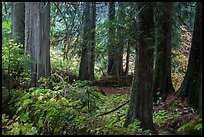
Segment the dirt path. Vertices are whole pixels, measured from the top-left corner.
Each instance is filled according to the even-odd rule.
[[[107,95],[117,94],[121,94],[122,95],[126,94],[130,95],[130,87],[120,87],[122,88],[118,87],[104,86],[100,86],[102,87],[99,87],[101,91]]]

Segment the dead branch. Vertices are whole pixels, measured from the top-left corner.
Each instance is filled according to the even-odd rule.
[[[103,113],[96,116],[96,117],[104,115],[106,115],[117,110],[128,103],[129,101],[129,100],[119,106],[115,108],[114,109]]]

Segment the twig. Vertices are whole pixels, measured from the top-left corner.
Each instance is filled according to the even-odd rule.
[[[57,76],[62,80],[64,88],[64,97],[66,97],[66,91],[67,93],[65,83],[62,77],[56,73],[55,73],[51,75],[56,75]]]
[[[129,100],[119,106],[115,108],[114,109],[103,113],[96,116],[96,117],[104,115],[106,115],[117,110],[128,103],[129,101]]]

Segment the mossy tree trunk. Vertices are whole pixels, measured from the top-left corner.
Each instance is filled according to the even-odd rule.
[[[115,13],[115,3],[113,2],[109,2],[109,21],[111,22],[109,28],[109,32],[108,49],[108,75],[112,75],[117,77],[118,79],[119,77],[119,76],[123,75],[123,58],[124,42],[122,34],[123,34],[123,25],[122,27],[123,21],[123,16],[124,18],[123,11],[123,7],[122,9],[123,3],[121,2],[119,2],[118,11],[118,17],[117,19],[119,23],[119,26],[114,25],[114,20],[116,20]]]
[[[112,26],[113,23],[112,22],[115,18],[115,2],[109,2],[108,12],[109,20],[111,23],[111,24],[108,31],[108,75],[113,75],[113,74],[112,70],[113,72],[114,61],[113,63],[114,57],[114,46],[115,32],[115,28],[113,27]]]
[[[84,15],[84,26],[83,30],[84,32],[83,37],[82,50],[80,66],[79,73],[79,79],[84,80],[93,80],[94,78],[94,57],[95,39],[95,33],[96,15],[96,6],[94,2],[87,2],[86,4],[85,2]]]
[[[116,53],[115,51],[116,55],[115,53],[116,59],[115,57],[115,62],[117,62],[116,65],[117,70],[116,71],[117,76],[119,76],[123,75],[124,71],[123,73],[123,56],[124,46],[125,42],[123,37],[124,33],[123,34],[124,30],[124,26],[122,25],[124,25],[123,21],[125,16],[124,15],[123,6],[123,2],[118,2],[119,6],[118,4],[118,19],[119,25],[117,30],[117,34],[115,35],[118,35],[117,40],[117,44],[118,42],[116,49],[115,47]]]
[[[125,122],[124,127],[126,127],[137,119],[141,121],[141,127],[145,129],[147,129],[154,130],[153,123],[153,119],[152,115],[153,111],[153,48],[150,47],[154,44],[153,25],[153,3],[151,2],[138,2],[136,5],[137,13],[136,11],[137,17],[137,28],[138,36],[136,48],[135,68],[133,81],[132,83],[132,87],[130,101],[128,111]]]
[[[157,38],[158,44],[156,48],[156,63],[155,68],[154,87],[154,101],[156,101],[157,100],[159,96],[157,94],[158,92],[164,101],[165,101],[166,98],[169,91],[174,91],[174,89],[171,78],[171,50],[172,26],[172,13],[173,3],[171,2],[159,2],[158,5],[159,9],[158,20],[158,26],[160,27],[158,31]]]

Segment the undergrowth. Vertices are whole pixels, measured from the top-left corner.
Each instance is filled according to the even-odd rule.
[[[115,94],[108,96],[101,94],[97,86],[90,86],[93,84],[89,81],[76,81],[71,84],[65,82],[66,88],[66,97],[65,94],[65,90],[63,84],[57,83],[52,83],[53,87],[50,90],[46,84],[46,79],[41,79],[42,85],[37,88],[32,87],[32,88],[22,90],[12,89],[12,98],[8,99],[3,104],[4,108],[8,110],[13,111],[13,115],[8,116],[8,112],[4,112],[2,116],[2,134],[5,135],[81,135],[79,134],[88,135],[150,135],[154,134],[149,130],[145,130],[140,127],[140,121],[136,120],[126,128],[123,127],[128,107],[128,103],[115,111],[110,110],[112,110],[125,102],[129,99],[129,95],[123,95]],[[154,124],[158,126],[165,124],[169,119],[173,119],[179,116],[172,113],[163,110],[153,113]],[[200,130],[202,129],[202,125],[198,124],[194,127]],[[170,133],[164,130],[159,132],[159,134],[168,134]],[[3,96],[4,100],[7,96],[7,92],[3,91]],[[177,130],[183,130],[184,126]],[[111,112],[107,114],[103,114],[110,111]]]

